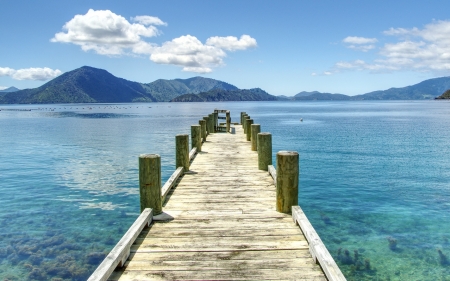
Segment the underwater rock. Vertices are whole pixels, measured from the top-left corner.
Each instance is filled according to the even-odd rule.
[[[39,268],[35,268],[37,267],[33,268],[31,272],[29,273],[28,278],[30,280],[47,280],[45,273]]]
[[[393,251],[396,251],[398,249],[397,246],[397,240],[394,238],[390,236],[388,237],[387,238],[387,239],[389,243],[389,249]]]
[[[87,255],[86,258],[88,264],[97,265],[101,263],[106,256],[104,253],[100,252],[92,252]]]
[[[325,214],[324,213],[320,213],[321,218],[323,222],[327,225],[331,225],[332,223],[331,219]]]
[[[449,265],[449,262],[447,256],[439,249],[438,248],[439,260],[440,264],[444,266]]]
[[[370,272],[371,268],[370,259],[366,258],[364,261],[364,266],[365,270],[369,270]]]

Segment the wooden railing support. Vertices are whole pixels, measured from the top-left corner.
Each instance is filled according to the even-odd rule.
[[[192,125],[191,128],[191,148],[196,148],[197,150],[197,152],[201,152],[202,141],[201,134],[201,125]]]
[[[161,157],[157,154],[143,154],[139,156],[139,175],[140,197],[140,210],[142,213],[144,209],[149,208],[153,209],[153,215],[157,215],[162,213],[161,185]]]
[[[185,134],[181,134],[183,135],[176,135],[176,167],[174,168],[183,167],[185,172],[189,171],[189,141],[189,135]]]
[[[257,151],[257,134],[260,133],[260,124],[252,124],[251,127],[251,150],[253,151]]]
[[[292,151],[279,151],[277,154],[277,160],[276,169],[277,173],[276,196],[277,196],[276,209],[279,212],[283,213],[290,214],[292,210],[292,206],[298,205],[298,193],[299,171],[299,156],[298,152]]]
[[[258,166],[259,170],[263,170],[267,171],[268,169],[268,165],[272,165],[272,136],[271,134],[267,132],[262,132],[264,133],[258,133],[257,136],[257,140],[258,162]]]

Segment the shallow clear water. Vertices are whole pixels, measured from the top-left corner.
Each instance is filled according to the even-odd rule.
[[[139,213],[137,156],[143,153],[159,153],[162,158],[163,182],[174,172],[175,134],[190,134],[190,126],[216,108],[230,109],[233,121],[238,121],[241,110],[249,113],[262,130],[272,133],[274,154],[280,150],[297,150],[300,154],[300,205],[349,280],[446,280],[450,274],[449,212],[450,208],[450,104],[446,102],[427,101],[403,102],[262,102],[54,105],[0,106],[0,243],[0,280],[48,280],[55,277],[70,280],[85,280],[132,223]]]

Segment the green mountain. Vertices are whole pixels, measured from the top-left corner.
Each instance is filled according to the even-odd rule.
[[[168,80],[160,79],[150,83],[144,84],[130,81],[116,77],[105,70],[86,66],[65,73],[52,80],[38,88],[21,90],[13,92],[0,92],[0,104],[29,103],[98,103],[133,102],[158,102],[169,101],[176,97],[184,94],[205,92],[213,89],[228,90],[238,90],[238,88],[230,84],[209,78],[197,77],[186,79],[180,79]]]
[[[157,101],[154,97],[146,91],[140,83],[130,81],[116,77],[105,70],[95,68],[86,66],[65,73],[59,76],[38,88],[22,90],[6,94],[0,97],[0,103],[94,103],[98,102],[102,103],[121,102],[146,102]]]
[[[359,100],[414,100],[433,99],[448,89],[450,89],[450,77],[440,77],[426,80],[414,85],[409,86],[400,88],[391,88],[387,90],[370,92],[363,95],[353,96],[352,99]]]
[[[197,94],[187,94],[179,96],[173,99],[172,102],[206,102],[229,101],[274,101],[278,98],[258,88],[253,89],[241,89],[234,90],[214,89],[204,92]]]
[[[450,99],[450,89],[448,90],[447,90],[441,95],[435,98],[436,99]]]
[[[170,80],[160,79],[148,84],[143,84],[143,86],[146,90],[149,93],[159,101],[170,101],[175,98],[181,95],[188,94],[195,94],[208,91],[213,89],[230,90],[238,90],[238,88],[230,84],[220,81],[208,78],[200,77],[195,77],[187,79],[178,79]]]

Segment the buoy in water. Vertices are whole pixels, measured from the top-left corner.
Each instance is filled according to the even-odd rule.
[[[301,117],[300,122],[303,122],[303,119]]]

